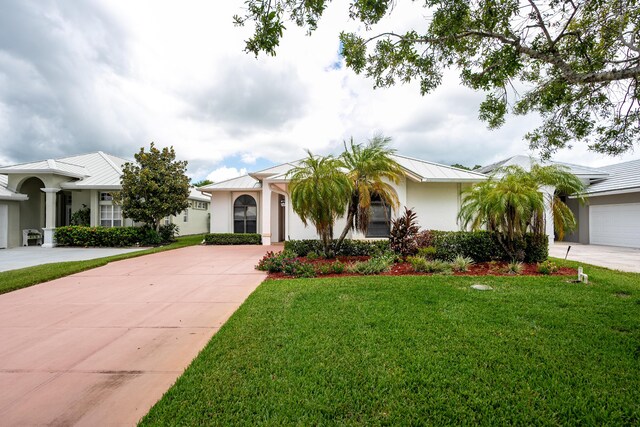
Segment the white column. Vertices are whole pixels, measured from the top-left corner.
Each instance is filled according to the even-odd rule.
[[[51,248],[55,246],[54,234],[56,221],[56,193],[61,190],[58,188],[40,188],[45,194],[45,227],[43,230],[44,232],[42,248]]]
[[[268,183],[263,180],[262,191],[262,199],[260,209],[260,218],[262,226],[261,230],[262,234],[262,245],[271,245],[271,198],[272,192]]]
[[[552,246],[554,243],[554,226],[552,206],[555,191],[555,187],[551,186],[542,186],[540,190],[542,193],[544,198],[545,208],[544,217],[545,215],[545,233],[547,234],[549,242],[549,246]]]

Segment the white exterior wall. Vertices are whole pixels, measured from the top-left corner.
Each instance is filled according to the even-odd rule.
[[[456,183],[420,183],[408,181],[407,186],[407,201],[406,206],[414,209],[418,217],[419,226],[423,229],[427,229],[449,231],[458,231],[460,228],[457,222],[457,217],[459,212],[460,200],[459,194],[460,188],[460,184]]]
[[[232,223],[232,216],[231,192],[215,192],[211,194],[210,210],[211,214],[210,221],[210,233],[229,233],[233,231],[231,225]]]

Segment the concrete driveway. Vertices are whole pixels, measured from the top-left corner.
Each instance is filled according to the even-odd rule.
[[[569,242],[557,242],[549,248],[550,256],[564,259],[567,252],[568,246],[571,246],[567,259],[627,272],[633,272],[640,273],[640,249],[595,245],[586,245]]]
[[[0,296],[0,425],[134,425],[166,391],[220,327],[266,276],[255,270],[254,266],[265,252],[274,248],[263,246],[237,246],[231,247],[195,246],[111,263],[105,266]]]
[[[69,248],[65,247],[45,248],[37,246],[27,246],[0,250],[0,272],[50,263],[86,260],[105,257],[143,250],[147,248]]]

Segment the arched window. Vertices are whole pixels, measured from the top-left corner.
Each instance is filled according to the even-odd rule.
[[[234,205],[234,233],[257,233],[257,207],[255,199],[248,195],[242,195],[235,200]]]

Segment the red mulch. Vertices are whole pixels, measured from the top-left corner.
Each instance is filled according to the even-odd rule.
[[[507,273],[507,262],[486,262],[482,263],[476,263],[470,266],[468,272],[453,272],[453,276],[513,276],[513,274]],[[433,273],[420,273],[413,271],[410,262],[394,263],[389,271],[379,275],[385,276],[428,275],[433,275]],[[308,260],[303,257],[299,258],[300,261],[316,265],[333,263],[336,259],[346,264],[350,264],[359,261],[364,261],[370,258],[367,256],[340,256],[332,260],[322,259]],[[544,276],[537,271],[537,264],[533,263],[523,263],[522,271],[518,276]],[[566,267],[559,267],[558,271],[552,274],[554,276],[573,276],[577,275],[577,269]],[[332,277],[361,276],[357,274],[345,272],[341,274],[327,274],[319,275],[316,277]],[[287,279],[292,278],[282,273],[268,273],[268,278],[273,279]]]

